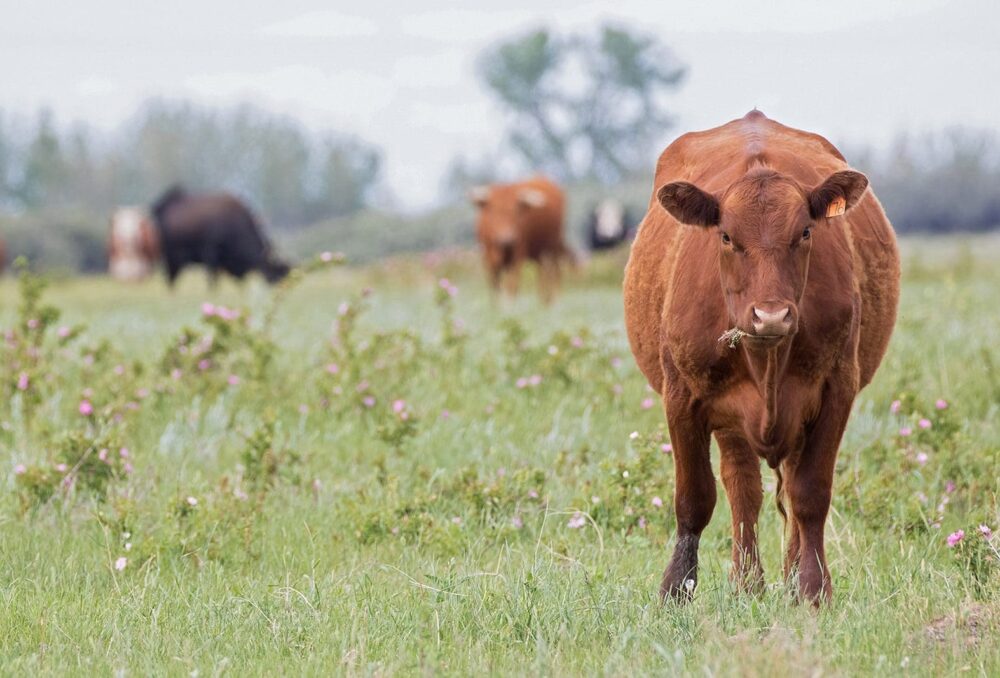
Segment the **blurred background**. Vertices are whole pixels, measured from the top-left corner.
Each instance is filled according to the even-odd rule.
[[[757,107],[776,120],[828,136],[871,181],[899,233],[981,232],[1000,226],[1000,44],[995,35],[1000,6],[984,0],[957,3],[940,0],[817,3],[720,1],[699,3],[482,0],[474,7],[442,0],[358,3],[201,1],[16,3],[5,0],[0,40],[0,230],[10,261],[21,253],[49,272],[104,272],[109,216],[118,205],[149,205],[167,186],[179,182],[193,190],[231,190],[257,211],[279,250],[294,260],[325,250],[343,250],[353,261],[474,244],[473,213],[464,196],[471,185],[544,171],[568,187],[570,240],[582,247],[588,212],[603,197],[616,196],[638,217],[646,209],[657,154],[680,132],[717,126]]]

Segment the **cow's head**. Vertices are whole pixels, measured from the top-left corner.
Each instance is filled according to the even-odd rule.
[[[745,333],[748,346],[753,349],[770,348],[793,336],[798,329],[799,307],[806,283],[814,229],[823,227],[828,218],[839,216],[855,206],[865,192],[869,180],[862,174],[854,171],[836,171],[817,186],[806,189],[789,177],[762,168],[752,170],[719,195],[713,195],[688,182],[672,182],[660,188],[656,196],[663,208],[681,223],[718,230],[720,252],[719,261],[722,285],[731,321]]]
[[[286,277],[290,273],[290,268],[289,264],[278,258],[271,252],[260,269],[268,283],[272,284],[278,282]]]
[[[517,185],[476,186],[469,193],[469,199],[478,208],[478,219],[477,230],[488,257],[506,259],[512,256],[518,242],[522,219],[531,211],[546,207],[547,197],[544,192],[533,188]],[[496,265],[503,265],[509,261],[496,261]]]

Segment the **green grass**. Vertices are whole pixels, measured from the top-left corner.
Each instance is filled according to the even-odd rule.
[[[53,282],[41,302],[61,309],[58,321],[39,308],[40,328],[25,329],[15,280],[0,281],[0,328],[19,328],[0,351],[0,662],[8,674],[417,674],[911,674],[1000,674],[1000,566],[975,528],[982,522],[998,529],[1000,438],[1000,324],[995,306],[1000,287],[997,239],[973,241],[907,241],[901,314],[891,349],[874,383],[861,395],[842,446],[827,540],[835,591],[833,605],[818,612],[796,604],[780,577],[781,523],[773,504],[773,476],[763,468],[769,490],[760,525],[767,590],[759,596],[737,595],[728,584],[730,533],[724,492],[702,541],[699,587],[689,606],[661,605],[655,593],[672,544],[672,464],[660,451],[666,433],[659,405],[642,407],[649,394],[630,356],[622,322],[619,256],[598,260],[572,278],[556,306],[543,308],[530,293],[513,302],[491,304],[473,256],[428,262],[413,256],[365,268],[316,271],[278,299],[272,323],[264,323],[273,294],[257,281],[208,291],[200,275],[188,275],[173,295],[159,281],[127,288],[101,278]],[[201,319],[204,300],[248,309],[250,322]],[[461,288],[453,301],[436,284],[444,274]],[[60,462],[76,468],[72,488],[64,488]],[[944,537],[962,528],[964,542],[950,550]],[[60,340],[56,328],[79,325],[79,334]],[[34,358],[15,342],[39,340]],[[185,327],[191,329],[185,352],[175,349]],[[83,398],[95,407],[90,417],[77,412]],[[214,342],[198,357],[195,348],[209,334]],[[463,333],[455,334],[452,315],[465,321]],[[404,399],[405,421],[392,408]]]

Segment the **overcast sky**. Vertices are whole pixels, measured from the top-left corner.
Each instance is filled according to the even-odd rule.
[[[959,123],[1000,129],[1000,2],[989,0],[840,0],[820,3],[796,0],[679,2],[534,0],[307,2],[265,2],[194,0],[108,2],[99,0],[0,0],[0,109],[26,115],[45,105],[53,109],[61,125],[80,119],[107,130],[133,115],[139,103],[150,96],[183,97],[214,105],[248,101],[297,117],[312,129],[353,132],[383,148],[387,186],[405,208],[421,208],[437,200],[441,172],[458,152],[472,156],[498,147],[504,119],[475,79],[476,58],[484,48],[507,36],[542,25],[565,31],[593,30],[606,19],[657,35],[689,66],[689,78],[673,98],[680,125],[670,134],[717,125],[758,106],[773,119],[823,133],[836,142],[885,144],[899,130],[917,132]]]

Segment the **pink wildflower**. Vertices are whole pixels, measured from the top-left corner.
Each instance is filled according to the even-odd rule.
[[[393,402],[392,407],[394,413],[398,414],[402,413],[406,409],[406,405],[405,400],[398,399]]]
[[[516,529],[521,529],[523,526],[523,520],[520,514],[515,514],[512,518],[511,522],[513,527]]]
[[[182,372],[179,368],[175,368],[171,371],[170,375],[173,380],[178,380],[182,377]]]
[[[333,253],[329,251],[325,251],[320,254],[320,260],[325,263],[330,263],[333,259]]]
[[[211,361],[207,359],[201,359],[197,365],[199,370],[202,371],[208,370],[211,366]]]
[[[30,383],[28,374],[24,372],[21,372],[18,377],[17,386],[18,390],[24,391],[28,389]]]
[[[213,304],[208,302],[204,302],[201,306],[201,312],[204,317],[210,317],[216,315],[216,308]]]
[[[616,356],[611,359],[611,366],[616,369],[621,366],[622,362],[622,358]]]
[[[644,516],[640,516],[638,520],[637,526],[641,529],[645,529],[647,525],[647,522]]]
[[[532,499],[536,499],[539,498],[539,494],[536,489],[532,489],[528,491],[528,497]]]
[[[37,329],[39,326],[39,321],[33,318],[28,320],[27,324],[28,328],[33,329]]]
[[[130,474],[132,473],[134,469],[133,465],[129,462],[125,462],[124,466],[123,464],[123,469],[126,474]]]
[[[57,331],[57,335],[61,338],[67,338],[70,334],[70,328],[66,326],[60,326]]]
[[[124,447],[120,448],[119,453],[120,458],[126,459],[130,457],[130,452],[128,448]]]
[[[303,415],[304,415],[308,414],[309,410],[309,409],[308,405],[304,404],[300,404],[298,408],[299,413]]]
[[[567,523],[567,527],[574,529],[578,529],[585,526],[587,521],[583,514],[577,511],[573,516]]]
[[[350,306],[348,302],[344,301],[339,305],[338,310],[338,315],[343,316],[347,315],[350,309]]]
[[[371,396],[365,396],[362,401],[363,405],[367,408],[373,408],[376,403],[376,399]]]
[[[195,507],[193,506],[197,506],[198,502],[196,498],[192,496],[188,496],[186,499],[186,503],[190,506]]]
[[[122,571],[126,568],[128,561],[126,557],[122,556],[117,558],[114,564],[114,569],[117,571]]]
[[[651,409],[654,405],[654,400],[651,398],[645,398],[641,404],[641,409],[646,410]]]
[[[948,408],[948,402],[943,399],[938,399],[935,403],[935,407],[939,410],[943,410]]]
[[[61,473],[65,473],[68,469],[68,468],[67,464],[63,463],[59,463],[55,465],[55,469],[59,472]]]
[[[583,347],[584,343],[583,339],[578,336],[571,337],[571,345],[575,348],[579,348]]]
[[[113,369],[114,374],[120,376],[124,374],[125,370],[124,366],[119,364],[120,365],[116,365]]]
[[[917,422],[920,429],[926,430],[932,428],[932,422],[926,418],[922,418]]]
[[[452,517],[451,522],[456,525],[461,525],[462,521],[461,517],[457,516],[453,516],[455,517]]]
[[[990,539],[992,536],[992,531],[990,527],[984,524],[980,524],[978,527],[979,532],[987,539]]]
[[[450,418],[451,414],[449,410],[445,409],[443,409],[440,414],[440,418],[446,420]]]
[[[912,435],[913,431],[911,427],[903,427],[899,429],[899,435],[903,437],[908,437]]]
[[[17,464],[14,468],[15,475],[22,475],[26,473],[27,469],[24,464]]]
[[[89,416],[93,414],[93,407],[89,400],[84,399],[80,403],[78,407],[79,413],[84,416]]]
[[[231,373],[227,379],[227,383],[232,386],[239,385],[241,381],[239,376]]]
[[[892,414],[896,414],[900,411],[901,407],[901,401],[897,399],[892,402],[890,406],[890,411]]]
[[[527,378],[522,377],[517,379],[516,384],[516,388],[523,389],[527,387],[528,383]]]
[[[528,379],[529,385],[534,386],[538,386],[542,381],[542,376],[538,374],[532,374]]]
[[[651,501],[651,502],[654,507],[661,508],[663,507],[663,503],[662,499],[658,496],[654,496]]]
[[[922,465],[926,464],[929,458],[928,454],[924,452],[919,452],[916,456],[916,460],[918,464]]]
[[[338,374],[340,370],[339,365],[335,363],[330,363],[325,366],[326,371],[330,374]]]
[[[948,536],[946,540],[949,548],[953,548],[964,539],[965,534],[963,530],[958,530]]]
[[[662,444],[660,449],[663,454],[671,454],[673,450],[672,445],[673,444],[665,443],[667,444]]]
[[[956,488],[956,484],[950,480],[946,482],[945,491],[947,494],[951,494]]]

